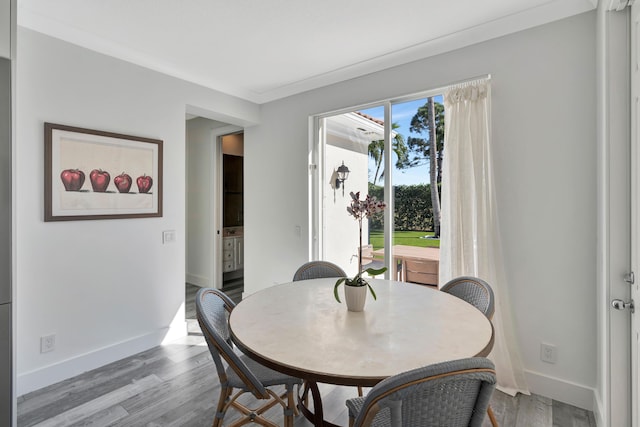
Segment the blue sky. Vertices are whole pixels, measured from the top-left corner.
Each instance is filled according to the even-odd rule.
[[[424,138],[428,138],[428,136],[409,132],[410,122],[419,107],[423,106],[426,102],[426,98],[420,99],[403,103],[393,104],[392,109],[392,122],[401,125],[396,131],[402,134],[406,141],[409,136]],[[404,170],[398,170],[394,168],[393,175],[393,185],[399,185],[424,184],[429,183],[429,165],[424,165]],[[381,106],[360,111],[377,119],[384,120],[384,108]],[[373,179],[375,165],[370,158],[369,164],[370,174],[370,179]],[[442,96],[436,96],[434,101],[442,103]],[[378,185],[384,184],[380,179]]]

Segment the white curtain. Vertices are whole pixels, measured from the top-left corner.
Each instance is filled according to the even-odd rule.
[[[495,345],[489,357],[496,365],[499,389],[514,396],[518,392],[529,394],[517,341],[504,270],[494,191],[490,146],[490,83],[488,78],[451,87],[446,90],[444,97],[445,111],[445,138],[443,158],[441,224],[440,283],[443,284],[454,277],[466,275],[482,278],[494,289],[496,308],[493,320],[495,332]]]

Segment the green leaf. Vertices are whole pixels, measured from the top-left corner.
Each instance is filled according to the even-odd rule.
[[[367,285],[375,301],[376,299],[377,301],[377,297],[375,292],[369,283],[367,283]]]
[[[338,289],[339,285],[343,283],[348,278],[342,278],[338,280],[334,286],[334,296],[337,301],[337,302],[341,303],[338,292]]]
[[[374,276],[379,275],[383,273],[388,269],[385,267],[381,267],[383,268],[377,269],[369,268],[365,270],[365,272],[372,276]]]

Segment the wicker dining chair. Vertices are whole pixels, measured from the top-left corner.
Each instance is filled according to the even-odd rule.
[[[461,276],[451,280],[441,287],[441,291],[449,293],[467,302],[475,307],[483,313],[491,321],[495,310],[494,293],[490,285],[483,280],[476,277],[468,276]],[[490,406],[487,409],[489,418],[493,427],[498,427],[498,423]]]
[[[327,261],[311,261],[300,266],[294,274],[293,281],[297,281],[321,278],[342,277],[346,277],[344,270],[335,264]]]
[[[366,396],[347,400],[346,405],[349,411],[349,427],[426,427],[438,426],[457,427],[480,427],[483,422],[490,399],[496,384],[495,368],[492,362],[485,358],[476,357],[444,362],[416,369],[387,378],[373,387]]]
[[[469,303],[485,314],[485,316],[491,320],[493,316],[495,307],[494,296],[493,290],[489,284],[483,280],[476,277],[468,276],[461,276],[451,280],[441,287],[441,291],[451,294]]]
[[[233,408],[245,416],[228,425],[232,427],[240,426],[252,422],[263,426],[274,427],[279,426],[264,417],[263,413],[278,403],[283,407],[285,427],[293,427],[293,417],[297,412],[294,399],[294,386],[303,383],[300,379],[280,373],[264,366],[242,354],[238,355],[234,350],[230,335],[228,322],[229,314],[235,306],[234,302],[224,293],[216,289],[202,288],[196,293],[196,310],[197,318],[216,367],[220,383],[220,395],[212,427],[220,427],[228,409]],[[256,398],[266,402],[257,408],[252,409],[238,402],[238,398],[245,393],[250,393]],[[269,387],[285,385],[285,392],[278,394]]]

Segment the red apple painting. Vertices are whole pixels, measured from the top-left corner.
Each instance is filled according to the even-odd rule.
[[[90,181],[94,192],[105,192],[110,182],[110,174],[107,172],[100,169],[94,169],[90,174]]]
[[[132,180],[131,176],[123,172],[119,175],[114,178],[114,183],[116,187],[120,193],[128,193],[130,189],[132,184]]]
[[[66,191],[79,191],[82,187],[84,183],[85,179],[85,173],[78,169],[66,169],[61,172],[60,177]]]
[[[148,193],[153,185],[153,181],[151,177],[144,174],[144,175],[137,178],[136,182],[138,187],[139,193]]]
[[[44,222],[163,217],[163,140],[144,137],[52,123],[44,123],[44,192]],[[122,123],[115,122],[115,128],[122,127]]]

